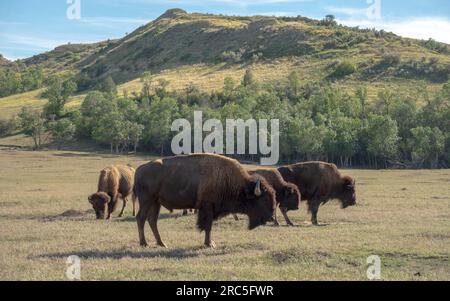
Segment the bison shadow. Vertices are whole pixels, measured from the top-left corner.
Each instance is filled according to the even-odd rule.
[[[228,250],[224,248],[217,250],[212,250],[202,247],[186,248],[164,249],[153,247],[139,251],[126,250],[125,249],[108,251],[95,250],[79,251],[56,253],[52,253],[40,255],[41,258],[60,259],[65,259],[71,256],[75,255],[83,259],[110,259],[119,260],[125,258],[139,259],[142,258],[156,258],[179,259],[184,259],[196,257],[203,255],[209,256],[226,255],[231,253]]]
[[[189,217],[194,215],[192,215],[182,216],[181,213],[161,213],[158,218],[159,220],[170,219],[186,218]],[[121,217],[123,218],[112,217],[113,221],[120,222],[136,222],[136,217],[134,217],[130,215],[131,216]]]
[[[190,258],[198,255],[192,252],[192,250],[184,249],[173,249],[171,250],[156,250],[128,251],[124,250],[102,251],[85,251],[61,253],[54,253],[42,255],[41,257],[57,259],[66,258],[70,256],[75,254],[82,259],[115,259],[117,260],[125,258],[139,259],[140,258],[161,258],[161,257],[170,259],[171,258]]]

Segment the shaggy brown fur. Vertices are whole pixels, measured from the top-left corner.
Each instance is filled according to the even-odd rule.
[[[105,168],[100,173],[98,184],[98,192],[89,197],[89,201],[92,205],[96,213],[96,217],[99,219],[110,219],[111,213],[115,211],[119,198],[122,198],[123,204],[119,217],[122,216],[128,200],[127,198],[132,192],[134,181],[134,175],[135,171],[133,167],[122,165],[118,165]],[[136,201],[134,195],[132,195],[133,211],[133,216],[135,216],[135,205]]]
[[[272,217],[275,206],[275,192],[263,178],[249,175],[236,160],[229,159],[223,156],[207,154],[197,154],[174,157],[153,161],[138,168],[135,177],[135,192],[139,199],[140,208],[137,217],[140,243],[143,247],[147,245],[144,234],[144,224],[147,219],[159,246],[165,246],[160,237],[157,227],[157,221],[161,205],[169,210],[198,208],[197,226],[201,231],[205,230],[205,245],[214,248],[215,244],[211,239],[211,230],[213,221],[232,213],[241,213],[249,216],[249,228],[252,229],[267,222]]]
[[[293,226],[293,225],[286,213],[291,210],[299,210],[299,204],[301,199],[301,195],[296,185],[291,183],[286,182],[281,175],[276,169],[270,168],[260,168],[258,169],[248,171],[252,175],[258,175],[263,176],[276,192],[276,197],[277,207],[279,207],[288,225]],[[277,227],[279,224],[277,218],[277,214],[275,209],[274,214],[274,223]]]
[[[308,210],[312,213],[311,221],[314,225],[318,225],[317,216],[318,210],[321,204],[325,204],[331,199],[339,199],[343,208],[356,205],[355,181],[352,177],[342,175],[334,164],[330,164],[322,162],[306,162],[278,168],[278,170],[283,177],[285,181],[292,183],[298,186],[301,193],[302,199],[308,203]]]

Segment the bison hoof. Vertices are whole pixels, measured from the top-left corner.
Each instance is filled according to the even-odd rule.
[[[288,226],[292,227],[296,226],[291,222],[287,223]]]
[[[274,226],[277,227],[281,226],[280,225],[278,222],[274,222]]]
[[[148,247],[148,244],[146,242],[142,242],[141,241],[140,246],[144,248],[147,247]]]
[[[159,242],[157,245],[164,248],[168,248],[167,245],[163,242]]]
[[[205,247],[213,249],[216,249],[216,245],[214,241],[212,241],[208,243],[205,243]]]

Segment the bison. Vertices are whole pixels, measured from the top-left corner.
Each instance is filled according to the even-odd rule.
[[[286,182],[281,175],[276,169],[266,168],[268,169],[258,169],[248,171],[252,175],[259,175],[265,178],[268,183],[272,186],[275,191],[276,195],[276,199],[277,207],[279,207],[287,224],[293,227],[293,225],[286,213],[291,210],[298,210],[301,198],[301,195],[296,185],[291,183]],[[277,227],[279,224],[277,218],[277,214],[275,209],[274,214],[274,223]]]
[[[275,192],[262,177],[250,175],[237,161],[223,156],[210,154],[194,154],[167,158],[153,161],[139,167],[136,172],[134,190],[139,200],[140,207],[137,217],[138,234],[141,246],[147,246],[144,233],[144,226],[147,219],[158,246],[166,247],[160,236],[157,226],[157,222],[161,206],[171,211],[177,209],[198,209],[197,225],[200,231],[205,231],[205,237],[204,244],[208,247],[215,248],[215,244],[211,239],[211,230],[213,221],[232,213],[241,213],[249,216],[249,230],[264,224],[271,219],[275,206]]]
[[[285,181],[295,184],[299,188],[301,195],[303,201],[307,201],[308,206],[308,210],[311,214],[311,221],[313,225],[318,225],[317,216],[319,206],[326,203],[331,199],[336,199],[340,200],[342,208],[356,205],[355,181],[352,177],[342,175],[334,164],[330,164],[322,162],[306,162],[278,168],[279,171]]]
[[[135,216],[135,207],[136,199],[133,193],[134,177],[135,169],[129,166],[117,165],[107,167],[101,171],[98,183],[98,192],[91,195],[88,199],[94,209],[97,219],[110,219],[111,215],[116,209],[118,199],[123,198],[123,206],[119,215],[120,218],[122,216],[127,203],[127,197],[132,194],[133,212],[133,216]]]

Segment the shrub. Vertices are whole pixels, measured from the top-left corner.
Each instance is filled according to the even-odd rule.
[[[338,64],[335,69],[330,76],[332,78],[342,78],[356,72],[356,68],[354,64],[348,61],[345,61]]]
[[[382,58],[381,64],[385,65],[386,66],[391,66],[398,65],[401,61],[401,55],[398,53],[385,53]]]
[[[11,135],[17,127],[16,122],[17,121],[13,118],[9,120],[0,120],[0,137]]]

